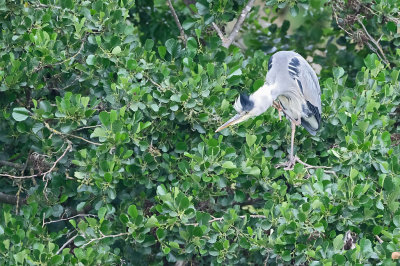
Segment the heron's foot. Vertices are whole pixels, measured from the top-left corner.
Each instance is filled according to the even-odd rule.
[[[293,170],[294,166],[296,162],[296,157],[294,157],[292,158],[286,162],[284,163],[280,163],[275,166],[277,168],[285,167],[284,168],[284,170]]]
[[[314,166],[306,163],[301,160],[296,156],[295,155],[292,159],[285,163],[281,163],[276,165],[276,168],[279,168],[284,167],[284,170],[293,170],[295,164],[298,163],[299,163],[305,166],[305,169],[316,169],[320,168],[325,169],[329,169],[332,167],[322,166]],[[330,170],[329,172],[331,172]]]
[[[282,118],[281,115],[282,109],[281,105],[277,102],[274,101],[273,103],[273,107],[276,109],[277,109],[280,122]]]

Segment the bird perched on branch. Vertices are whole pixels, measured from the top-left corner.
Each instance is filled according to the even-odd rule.
[[[295,163],[299,162],[310,168],[311,166],[303,162],[296,156],[294,156],[293,146],[296,126],[301,125],[312,135],[316,135],[316,132],[320,129],[321,121],[321,93],[319,83],[315,72],[305,59],[297,53],[290,51],[280,51],[271,56],[268,63],[268,71],[264,85],[255,92],[249,96],[241,94],[233,106],[238,113],[215,131],[217,132],[227,127],[244,121],[252,117],[260,115],[273,105],[278,111],[282,111],[291,122],[292,133],[291,136],[291,148],[289,162],[277,166],[285,166],[285,170],[292,169]],[[276,99],[277,103],[273,103]]]

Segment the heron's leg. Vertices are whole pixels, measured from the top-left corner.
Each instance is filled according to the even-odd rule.
[[[276,165],[276,168],[283,167],[285,167],[284,170],[293,170],[295,163],[297,162],[303,165],[304,165],[306,170],[311,169],[318,169],[316,168],[328,169],[332,167],[322,166],[315,166],[308,164],[304,162],[296,156],[294,156],[294,138],[295,134],[296,126],[301,124],[300,120],[291,120],[291,130],[292,128],[291,137],[291,145],[290,156],[289,160],[285,163],[281,163]],[[334,171],[323,170],[327,173],[330,173],[336,175]]]
[[[281,116],[282,108],[279,102],[274,101],[273,104],[273,106],[276,110],[277,108],[279,119],[281,122]]]
[[[291,130],[292,128],[291,137],[291,146],[290,157],[290,161],[293,165],[295,163],[294,152],[294,141],[296,125],[294,121],[291,121]]]

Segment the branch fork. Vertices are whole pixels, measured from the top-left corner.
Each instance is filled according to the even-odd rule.
[[[239,16],[230,34],[226,38],[216,23],[213,22],[212,25],[215,30],[220,38],[222,42],[222,46],[226,48],[229,48],[231,44],[232,44],[239,32],[242,25],[244,21],[251,9],[254,4],[255,0],[249,0]]]

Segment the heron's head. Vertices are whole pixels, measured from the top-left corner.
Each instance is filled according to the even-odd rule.
[[[215,132],[218,132],[229,126],[237,124],[257,115],[262,114],[258,111],[258,108],[255,108],[255,102],[252,98],[253,95],[251,96],[250,97],[244,94],[240,94],[240,95],[237,99],[234,105],[234,107],[237,112],[237,114],[217,129]]]

